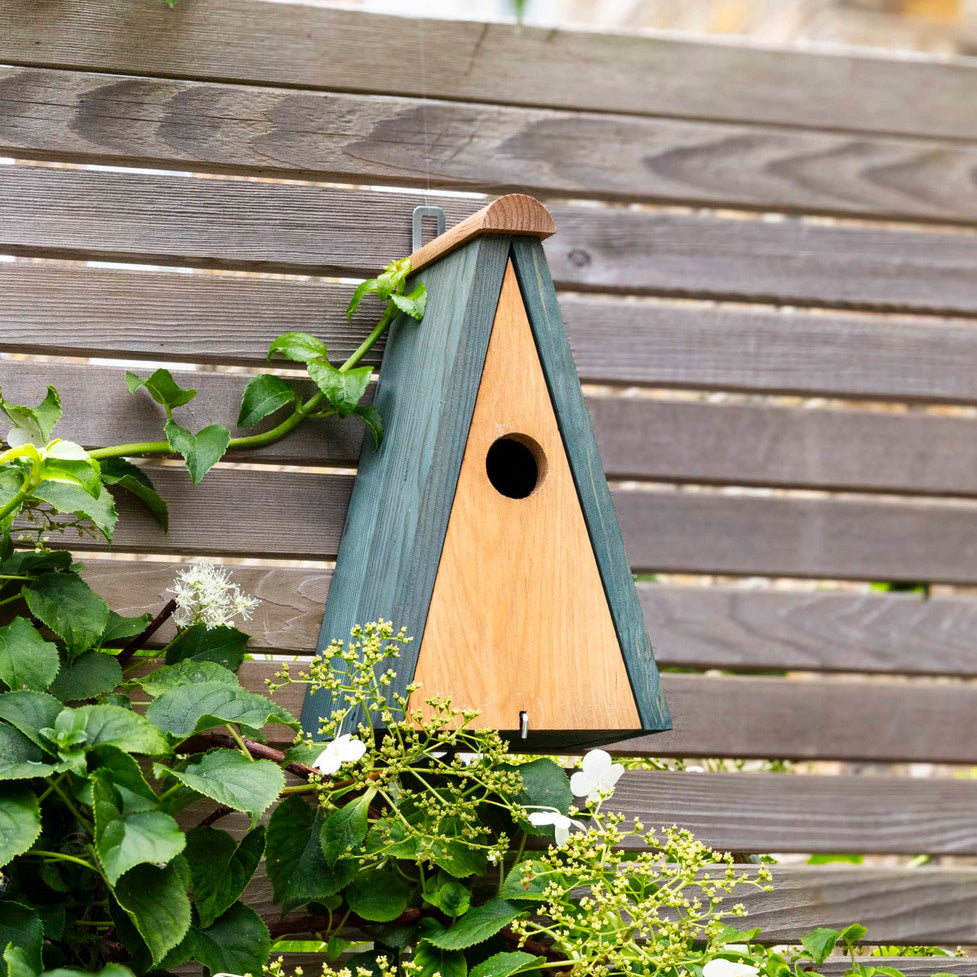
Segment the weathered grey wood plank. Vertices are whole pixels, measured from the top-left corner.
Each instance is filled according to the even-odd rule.
[[[972,640],[977,624],[977,602],[967,597],[922,599],[912,594],[850,594],[826,591],[800,592],[720,587],[677,587],[639,581],[637,587],[649,632],[654,635],[658,661],[667,666],[784,669],[921,674],[974,675],[977,671],[977,651]],[[248,627],[254,650],[307,654],[314,650],[331,575],[330,570],[233,566],[234,579],[262,601]],[[183,564],[148,560],[88,559],[84,575],[112,606],[127,614],[156,613],[165,601],[164,593]],[[162,630],[159,637],[166,641],[171,633]]]
[[[762,309],[563,295],[561,305],[579,373],[584,381],[909,400],[977,402],[977,330],[967,321],[833,313],[801,313]],[[350,286],[295,278],[81,268],[59,262],[0,262],[0,349],[79,355],[118,355],[175,360],[262,365],[271,339],[290,328],[312,332],[325,340],[335,359],[346,358],[371,328],[371,306],[365,305],[351,328],[344,314]]]
[[[742,406],[594,396],[587,400],[607,476],[616,479],[782,486],[936,494],[977,495],[977,423],[968,419],[909,414]],[[5,386],[15,402],[39,403],[49,382],[58,388],[66,412],[58,434],[88,446],[161,439],[163,413],[145,394],[131,396],[124,384],[122,368],[27,362],[11,364]],[[240,456],[239,460],[301,464],[355,464],[361,448],[361,422],[330,419],[309,422],[285,440]],[[198,396],[180,412],[183,425],[195,430],[216,420],[233,426],[247,378],[224,373],[176,371],[179,384],[198,388]],[[100,390],[98,405],[88,403],[92,388]],[[314,389],[303,382],[306,397]]]
[[[977,974],[977,960],[974,956],[956,957],[949,956],[893,957],[883,957],[879,956],[862,961],[868,966],[888,966],[899,970],[908,977],[931,977],[933,973],[942,972],[967,977]],[[851,964],[845,957],[831,957],[818,970],[827,977],[842,977]]]
[[[971,503],[911,501],[883,502],[823,498],[759,497],[703,493],[616,490],[612,494],[632,567],[639,571],[697,572],[963,583],[977,581],[977,544],[973,531],[977,510]],[[210,473],[201,485],[193,488],[181,467],[149,469],[175,511],[166,537],[136,505],[123,498],[115,546],[119,551],[281,556],[330,560],[336,553],[352,482],[352,476],[223,468]],[[85,548],[102,545],[84,539],[73,545]]]
[[[822,776],[771,774],[716,774],[627,771],[605,808],[639,819],[648,827],[662,829],[674,824],[692,831],[699,840],[719,850],[750,852],[895,853],[973,855],[977,850],[977,784],[972,780],[894,777]]]
[[[973,685],[932,681],[898,682],[827,679],[808,681],[779,678],[710,677],[666,672],[660,677],[675,725],[673,730],[627,740],[607,747],[617,755],[653,756],[808,759],[830,759],[856,761],[973,763],[977,758],[977,689]],[[264,689],[264,679],[279,667],[263,662],[247,662],[241,669],[241,679],[248,687]],[[300,712],[305,686],[293,686],[279,691],[277,701],[296,715]],[[268,736],[281,741],[282,731],[269,728]]]
[[[21,157],[331,179],[545,194],[559,194],[960,221],[977,219],[977,196],[971,176],[977,149],[966,143],[654,118],[334,92],[325,93],[33,68],[0,67],[0,152]]]
[[[738,887],[723,903],[729,906],[741,901],[747,908],[747,925],[762,927],[761,940],[772,943],[798,943],[801,937],[820,925],[841,928],[857,920],[868,927],[866,944],[952,944],[977,942],[977,871],[970,869],[867,869],[859,867],[814,867],[792,868],[773,866],[774,892],[766,893],[749,886]],[[270,883],[257,876],[246,891],[245,900],[267,920],[280,918],[271,900]],[[943,958],[936,958],[925,971],[927,975],[943,969]]]
[[[195,78],[228,79],[286,85],[616,111],[839,128],[912,132],[961,138],[977,133],[966,107],[973,90],[973,67],[970,59],[875,57],[862,54],[830,55],[661,38],[483,24],[370,15],[348,10],[276,5],[250,0],[216,0],[171,11],[148,6],[130,7],[125,0],[81,0],[58,10],[57,30],[40,30],[40,12],[33,0],[7,0],[0,49],[2,62]]]
[[[53,256],[189,263],[205,266],[353,274],[369,273],[408,249],[408,216],[413,206],[424,201],[444,206],[450,224],[478,209],[475,201],[417,193],[377,193],[318,186],[27,166],[0,167],[0,250]],[[555,282],[566,288],[874,308],[977,312],[977,237],[965,233],[813,224],[794,219],[771,221],[561,204],[551,208],[559,232],[545,243]]]

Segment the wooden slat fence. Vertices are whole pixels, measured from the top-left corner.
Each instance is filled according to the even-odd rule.
[[[687,671],[663,676],[677,729],[619,745],[622,755],[790,758],[866,763],[977,763],[977,599],[977,324],[977,124],[972,110],[977,61],[780,51],[682,40],[409,19],[251,0],[204,0],[177,6],[86,0],[57,5],[8,0],[0,11],[0,158],[0,256],[0,364],[4,395],[30,403],[53,381],[67,405],[62,433],[89,446],[158,437],[159,412],[124,389],[121,364],[175,363],[201,395],[182,415],[189,427],[235,415],[241,389],[277,333],[294,328],[319,334],[337,359],[354,350],[371,323],[344,315],[348,283],[408,249],[409,210],[420,201],[442,205],[453,222],[483,203],[444,192],[526,190],[546,199],[558,228],[546,248],[634,569],[642,573],[638,591],[661,665]],[[870,942],[977,943],[977,794],[975,778],[912,779],[899,767],[876,776],[628,772],[615,801],[650,825],[682,824],[713,845],[742,852],[858,852],[889,857],[883,866],[778,867],[776,893],[742,895],[767,938],[790,941],[813,925],[864,921]],[[150,466],[174,508],[168,537],[125,502],[114,551],[89,544],[87,576],[115,607],[131,613],[158,608],[176,569],[197,555],[229,559],[242,586],[264,599],[253,623],[253,651],[303,658],[313,650],[360,445],[360,431],[328,420],[247,458],[231,457],[194,490],[176,465]],[[863,585],[873,580],[963,584],[960,594],[873,593]],[[974,974],[973,961],[908,962],[907,972]],[[244,668],[245,683],[260,689],[275,664],[256,660]],[[918,853],[957,861],[932,868],[891,867]],[[268,885],[256,882],[252,903],[271,914]],[[778,585],[777,576],[849,583]],[[297,711],[294,690],[279,697]]]

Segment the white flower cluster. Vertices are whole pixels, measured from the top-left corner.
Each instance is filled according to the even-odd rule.
[[[195,563],[178,574],[174,584],[167,592],[174,595],[176,607],[173,617],[176,624],[181,627],[202,623],[209,629],[229,625],[236,616],[245,621],[249,620],[254,609],[259,603],[258,599],[243,593],[238,585],[231,582],[229,571],[209,563]]]

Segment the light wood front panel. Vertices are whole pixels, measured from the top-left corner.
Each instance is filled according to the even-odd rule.
[[[417,697],[449,693],[457,706],[480,708],[479,723],[489,728],[517,729],[520,710],[528,712],[530,729],[637,729],[641,726],[573,480],[513,268],[510,263],[503,284],[414,679],[424,686]],[[538,446],[539,480],[528,498],[510,498],[500,493],[490,481],[485,463],[490,448],[500,437],[515,434],[531,439]]]

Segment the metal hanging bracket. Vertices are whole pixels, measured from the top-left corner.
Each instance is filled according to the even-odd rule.
[[[434,217],[437,222],[437,235],[439,236],[445,232],[445,211],[440,207],[428,205],[422,205],[414,208],[412,215],[412,251],[416,253],[423,245],[423,219]]]

